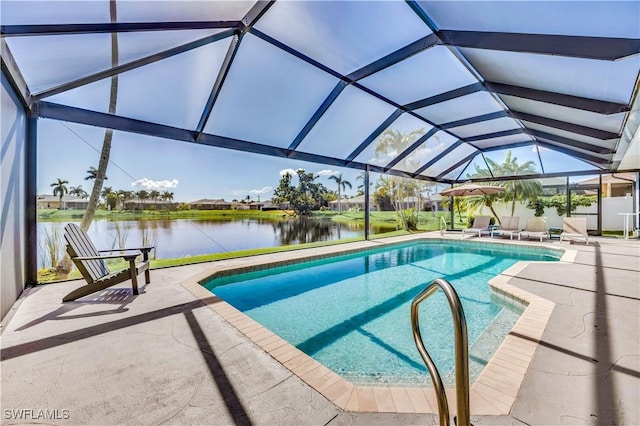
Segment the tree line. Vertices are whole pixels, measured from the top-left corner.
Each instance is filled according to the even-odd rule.
[[[147,200],[171,202],[174,197],[174,193],[169,191],[143,190],[136,191],[122,190],[115,190],[111,187],[106,186],[100,191],[99,196],[103,202],[105,207],[111,210],[115,209],[120,205],[125,209],[129,206],[135,204],[135,199],[143,203]],[[59,197],[60,207],[62,209],[62,199],[65,194],[73,195],[83,199],[87,199],[89,195],[82,187],[82,185],[72,186],[68,186],[69,181],[59,178],[50,185],[53,189],[53,195]],[[90,167],[87,171],[87,176],[85,180],[94,180],[97,172],[95,167]]]

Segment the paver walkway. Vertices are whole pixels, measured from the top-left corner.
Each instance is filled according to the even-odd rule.
[[[1,341],[1,383],[2,423],[93,424],[167,424],[344,425],[348,424],[379,425],[437,424],[437,416],[428,414],[353,413],[340,410],[218,316],[178,283],[212,268],[210,263],[152,271],[152,282],[137,298],[122,284],[86,301],[61,304],[62,296],[82,283],[76,281],[30,288],[16,306],[11,319],[3,325]],[[555,242],[551,245],[578,250],[574,265],[530,264],[508,283],[556,304],[509,416],[472,416],[473,424],[559,425],[564,424],[640,424],[640,244],[637,240],[593,239],[589,246]]]

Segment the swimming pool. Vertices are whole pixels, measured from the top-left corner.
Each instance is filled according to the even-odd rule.
[[[461,242],[423,241],[261,270],[212,279],[204,284],[206,288],[346,379],[356,384],[410,385],[428,383],[428,376],[415,347],[410,327],[409,308],[412,299],[434,278],[443,277],[454,285],[463,303],[468,324],[472,380],[481,370],[518,318],[521,310],[493,295],[486,282],[520,260],[551,261],[560,259],[559,252],[521,247]],[[453,383],[453,334],[451,317],[447,303],[442,294],[437,294],[421,305],[422,334],[431,355],[447,383]]]

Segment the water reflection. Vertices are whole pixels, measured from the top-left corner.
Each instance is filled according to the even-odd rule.
[[[275,234],[279,236],[280,245],[285,245],[306,243],[339,239],[343,238],[342,234],[355,234],[353,236],[359,236],[357,231],[353,231],[341,223],[337,223],[333,222],[329,219],[319,219],[298,218],[274,222],[271,224]]]
[[[102,220],[93,222],[88,233],[99,249],[115,249],[145,245],[152,245],[156,247],[156,258],[164,259],[240,250],[352,238],[365,236],[363,224],[351,223],[338,223],[328,219],[306,218],[284,218],[279,220],[250,219],[234,220],[141,220],[119,221]],[[38,236],[40,247],[39,268],[50,266],[44,236],[51,235],[54,228],[60,230],[67,224],[56,222],[38,222]],[[62,254],[65,250],[61,231],[56,249]],[[372,228],[374,234],[382,229]]]

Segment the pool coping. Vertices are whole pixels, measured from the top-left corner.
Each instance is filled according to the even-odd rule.
[[[343,378],[272,332],[205,288],[201,283],[213,277],[253,271],[323,258],[388,247],[409,242],[428,241],[461,241],[461,239],[442,236],[434,233],[398,237],[261,255],[252,257],[219,261],[208,270],[180,284],[232,326],[298,377],[344,411],[394,413],[437,413],[437,401],[432,387],[393,387],[356,385]],[[531,264],[540,262],[519,261],[487,283],[498,296],[520,305],[525,310],[470,388],[470,407],[474,415],[508,415],[517,397],[521,385],[555,306],[553,302],[510,285],[509,281]],[[578,251],[538,243],[502,241],[471,237],[462,240],[473,240],[474,245],[515,244],[532,248],[565,252],[558,262],[573,263]],[[450,413],[456,412],[455,388],[446,387]]]

